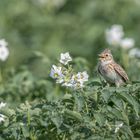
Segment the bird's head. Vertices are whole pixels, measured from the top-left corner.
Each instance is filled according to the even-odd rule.
[[[105,49],[103,52],[98,55],[99,57],[99,61],[104,62],[109,62],[113,61],[113,57],[111,53],[110,49]]]

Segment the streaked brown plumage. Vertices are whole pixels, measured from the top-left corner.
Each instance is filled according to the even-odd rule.
[[[99,74],[109,83],[112,84],[116,84],[114,85],[118,86],[122,85],[128,81],[129,81],[129,79],[126,73],[122,67],[114,61],[113,57],[110,50],[109,49],[105,49],[100,55],[99,53],[99,57],[98,70]]]

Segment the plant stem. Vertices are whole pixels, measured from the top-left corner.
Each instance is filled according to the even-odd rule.
[[[30,116],[29,109],[27,113],[27,117],[28,127],[30,124]]]
[[[1,84],[3,80],[2,75],[2,70],[0,68],[0,82]]]
[[[89,112],[87,102],[85,100],[86,111],[88,115]]]

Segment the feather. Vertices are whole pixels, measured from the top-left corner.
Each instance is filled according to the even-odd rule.
[[[113,66],[114,68],[117,73],[121,76],[124,81],[125,82],[129,81],[129,79],[126,73],[122,67],[116,63],[114,61]]]

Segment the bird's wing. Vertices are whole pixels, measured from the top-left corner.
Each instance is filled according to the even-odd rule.
[[[126,73],[122,67],[116,63],[113,63],[114,67],[113,65],[115,71],[120,75],[125,82],[128,81],[129,81],[129,79]]]

